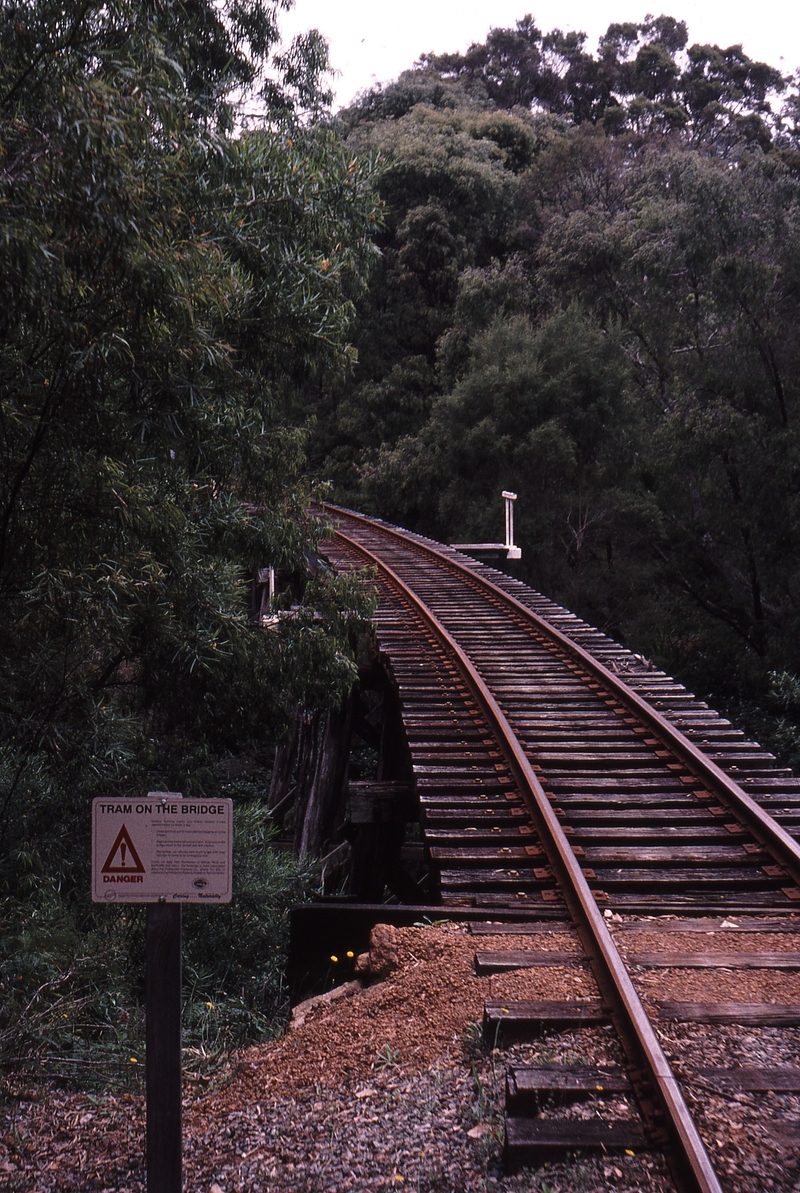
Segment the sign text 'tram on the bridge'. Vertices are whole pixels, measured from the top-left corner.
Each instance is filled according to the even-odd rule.
[[[230,902],[232,893],[232,857],[233,813],[231,799],[192,800],[167,792],[136,799],[120,800],[97,798],[93,801],[92,868],[92,899],[98,902],[174,902],[187,903]]]

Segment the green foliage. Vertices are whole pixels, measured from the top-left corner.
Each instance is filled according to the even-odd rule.
[[[4,1078],[14,1074],[44,1075],[85,1087],[110,1083],[124,1086],[138,1081],[137,1063],[143,1060],[143,1010],[137,1004],[135,992],[140,976],[132,972],[129,957],[140,955],[141,912],[121,907],[102,909],[106,913],[93,925],[63,897],[54,881],[40,880],[30,887],[21,886],[18,898],[4,897],[0,903],[5,928],[0,947],[0,1069]]]
[[[798,237],[797,101],[780,72],[748,58],[738,46],[692,45],[684,22],[661,16],[610,26],[593,56],[582,34],[543,33],[529,16],[460,54],[426,56],[396,83],[362,97],[344,116],[350,144],[385,154],[383,259],[359,308],[359,369],[346,392],[331,385],[310,399],[316,420],[310,440],[314,467],[336,484],[338,497],[448,541],[497,540],[501,524],[500,490],[517,491],[516,526],[524,557],[517,573],[726,705],[767,687],[770,672],[798,671],[798,397]]]
[[[132,1023],[137,995],[130,970],[138,929],[109,944],[122,913],[87,907],[90,799],[158,789],[218,795],[232,759],[250,769],[257,794],[266,790],[270,750],[298,701],[316,711],[340,700],[354,679],[353,640],[372,607],[352,582],[318,570],[313,560],[324,526],[309,514],[310,486],[304,475],[304,434],[283,418],[298,385],[345,372],[355,359],[348,333],[369,262],[378,214],[374,162],[347,150],[321,113],[327,47],[313,31],[277,55],[279,3],[67,3],[23,0],[3,6],[0,75],[0,723],[0,886],[18,956],[31,958],[13,1016],[41,1024],[28,1050],[37,1055],[66,998],[100,1030],[124,1035],[100,1004],[100,964],[89,957],[90,944],[109,966],[106,987],[123,997]],[[304,888],[305,879],[273,858],[260,827],[262,814],[243,813],[243,831],[252,831],[252,858],[242,846],[243,908],[235,930],[255,984],[229,990],[242,1030],[264,1025],[278,1003],[282,900]],[[250,624],[251,577],[268,564],[293,580],[272,630]],[[241,956],[210,970],[199,950],[194,973],[209,974],[214,1002]],[[256,942],[255,918],[273,918],[269,945]]]
[[[402,439],[394,449],[385,448],[364,468],[364,484],[376,505],[390,517],[415,522],[424,514],[425,525],[442,537],[464,541],[493,541],[497,536],[500,490],[510,487],[526,496],[519,509],[518,536],[538,562],[538,582],[548,591],[559,590],[576,605],[582,605],[591,589],[596,611],[604,623],[622,615],[609,607],[607,540],[636,499],[623,491],[627,460],[624,448],[610,431],[622,417],[636,418],[626,398],[627,364],[618,344],[574,307],[534,326],[524,315],[500,318],[470,341],[470,356],[451,392],[436,400],[429,422],[416,440]]]
[[[285,977],[289,938],[289,908],[309,896],[319,883],[319,875],[307,858],[298,860],[270,845],[274,834],[264,803],[253,800],[237,804],[235,820],[234,868],[235,878],[234,897],[230,905],[187,907],[183,911],[185,1028],[187,1045],[215,1054],[276,1033],[284,1023],[288,1008],[288,993]]]
[[[299,698],[335,701],[352,680],[347,627],[333,610],[343,600],[358,619],[354,594],[329,577],[308,591],[316,610],[283,622],[275,635],[254,632],[248,622],[248,577],[267,563],[300,573],[320,531],[308,517],[301,434],[280,424],[282,395],[299,379],[346,367],[352,353],[345,338],[370,246],[375,207],[369,162],[353,158],[326,129],[309,129],[290,119],[292,87],[300,86],[300,58],[289,71],[285,103],[260,130],[234,135],[228,131],[227,91],[258,79],[252,53],[275,39],[273,6],[257,6],[249,13],[200,5],[179,51],[173,7],[81,5],[44,35],[51,9],[43,2],[19,5],[0,72],[2,164],[0,222],[0,423],[0,636],[4,663],[0,679],[0,751],[6,779],[0,809],[24,833],[24,816],[42,824],[42,805],[58,804],[71,827],[90,795],[140,783],[155,769],[185,789],[203,788],[194,770],[204,753],[241,749],[259,740]]]
[[[624,336],[648,436],[639,449],[640,475],[661,513],[660,531],[653,544],[664,580],[729,631],[725,662],[714,646],[715,669],[727,670],[735,683],[748,680],[748,656],[774,662],[793,659],[794,593],[797,583],[796,423],[800,364],[791,327],[796,318],[797,232],[800,198],[796,183],[774,160],[747,156],[734,171],[726,163],[685,151],[671,151],[643,164],[617,187],[611,204],[606,193],[575,211],[551,215],[542,243],[540,276],[553,294],[578,296]]]
[[[727,712],[741,724],[766,748],[772,750],[782,764],[790,767],[797,773],[800,769],[800,677],[795,673],[784,671],[769,673],[767,682],[754,698],[751,693],[744,693],[740,699],[731,703]]]
[[[472,81],[482,83],[489,98],[500,108],[530,107],[535,103],[553,102],[558,90],[557,74],[546,60],[546,41],[530,15],[525,15],[513,29],[492,28],[484,45],[472,44],[464,55],[450,54],[440,56],[428,55],[423,60],[426,64],[440,70],[444,75],[465,76]]]
[[[308,391],[309,406],[315,417],[308,452],[323,477],[336,481],[341,496],[353,495],[368,452],[421,430],[442,387],[436,373],[439,340],[450,333],[465,271],[491,270],[510,234],[513,198],[520,177],[550,136],[550,124],[520,113],[489,111],[469,95],[450,88],[447,104],[417,103],[386,119],[377,119],[375,104],[366,98],[363,118],[356,120],[356,108],[348,114],[348,144],[358,155],[379,154],[385,166],[379,183],[385,219],[377,240],[382,254],[369,290],[358,303],[358,367],[356,385],[329,384]]]
[[[402,72],[398,79],[370,90],[361,95],[352,107],[341,111],[337,118],[348,130],[370,121],[398,120],[419,105],[434,109],[456,109],[468,105],[491,108],[482,87],[472,89],[461,80],[446,79],[438,70],[416,69]]]
[[[93,908],[86,898],[69,901],[55,884],[39,877],[33,886],[20,885],[18,898],[7,897],[0,903],[5,929],[0,949],[0,1072],[45,1074],[67,1084],[137,1086],[139,1075],[135,1064],[144,1062],[144,908],[133,905]],[[231,905],[185,908],[183,913],[184,969],[184,1040],[189,1068],[202,1071],[214,1066],[234,1048],[252,1040],[266,1038],[280,1029],[289,1007],[285,975],[290,905],[308,896],[319,879],[313,868],[272,847],[273,830],[264,804],[248,796],[247,783],[225,784],[220,793],[236,797],[234,860],[235,890]]]
[[[642,23],[613,23],[600,40],[597,57],[586,51],[586,34],[554,30],[544,35],[529,15],[518,21],[514,29],[491,28],[485,43],[471,45],[464,54],[424,55],[421,62],[429,79],[435,71],[446,81],[459,81],[473,93],[483,93],[498,109],[533,108],[568,117],[575,124],[601,122],[607,133],[648,136],[684,132],[694,144],[712,145],[723,153],[742,141],[767,147],[778,126],[770,102],[785,89],[788,81],[777,69],[749,59],[740,46],[690,45],[685,22],[666,16],[647,16]]]
[[[394,1050],[387,1044],[378,1050],[375,1061],[372,1066],[374,1070],[386,1072],[392,1071],[400,1062],[401,1058],[400,1050]]]

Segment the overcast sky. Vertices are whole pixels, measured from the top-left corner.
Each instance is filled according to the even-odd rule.
[[[791,74],[800,68],[800,4],[793,0],[677,0],[673,3],[644,0],[576,0],[567,5],[561,0],[491,0],[401,0],[384,4],[377,0],[295,0],[295,10],[282,16],[281,26],[286,36],[315,26],[329,41],[333,66],[341,73],[335,81],[336,107],[348,104],[359,90],[395,78],[424,52],[464,51],[470,43],[483,41],[490,27],[511,27],[529,11],[543,33],[555,28],[584,31],[589,36],[588,48],[595,53],[598,39],[611,22],[641,21],[647,13],[665,13],[687,22],[690,42],[710,42],[724,46],[741,43],[749,57],[765,61]]]

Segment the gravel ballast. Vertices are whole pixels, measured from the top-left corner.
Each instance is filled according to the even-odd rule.
[[[200,1098],[187,1089],[184,1129],[185,1193],[285,1193],[393,1188],[468,1193],[490,1190],[559,1193],[608,1189],[672,1193],[673,1187],[662,1157],[655,1153],[578,1158],[506,1177],[501,1170],[505,1071],[508,1063],[620,1064],[623,1060],[611,1028],[588,1028],[501,1050],[485,1046],[479,1030],[484,998],[591,998],[599,995],[588,967],[564,964],[477,978],[472,967],[475,951],[509,949],[575,950],[576,937],[560,930],[549,935],[475,938],[459,925],[396,929],[397,968],[387,979],[362,988],[354,981],[336,996],[302,1007],[285,1037],[238,1054],[218,1088]],[[56,1092],[41,1101],[18,1099],[0,1134],[0,1185],[12,1192],[144,1193],[142,1153],[143,1107],[138,1096],[99,1100]],[[687,1078],[687,1096],[726,1193],[800,1193],[797,1137],[800,1102],[795,1094],[731,1094]],[[659,1022],[657,1032],[680,1077],[715,1064],[800,1065],[800,1031]],[[715,998],[722,977],[726,998],[743,1002],[800,1002],[797,973],[732,969],[713,973]],[[637,970],[634,978],[646,1003],[656,1009],[660,998],[709,998],[709,972],[686,969],[674,972]],[[608,1102],[578,1102],[565,1113],[577,1116],[625,1116],[633,1111],[624,1096]],[[680,948],[722,949],[721,933],[688,934]],[[618,932],[619,945],[636,950],[659,944],[656,928],[651,940]],[[724,934],[724,949],[758,947],[752,936]],[[796,948],[797,935],[770,934],[769,949]],[[663,948],[679,947],[673,933]]]

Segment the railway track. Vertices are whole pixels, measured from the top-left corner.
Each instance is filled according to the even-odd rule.
[[[771,757],[671,679],[522,584],[438,544],[340,509],[326,508],[338,527],[326,553],[337,568],[372,567],[380,596],[376,632],[400,695],[432,885],[442,905],[484,908],[487,920],[515,912],[513,948],[476,949],[477,972],[516,970],[543,964],[536,936],[561,926],[574,933],[597,981],[598,999],[550,1006],[530,999],[486,1002],[485,1032],[492,1041],[518,1039],[550,1027],[612,1021],[627,1059],[622,1069],[567,1071],[540,1065],[510,1069],[506,1127],[506,1163],[511,1168],[577,1148],[662,1148],[679,1189],[715,1191],[722,1187],[682,1090],[611,929],[620,918],[670,916],[669,926],[732,923],[737,916],[752,932],[795,929],[800,908],[800,784]],[[607,1098],[623,1093],[636,1104],[642,1117],[628,1120],[542,1117],[529,1111],[552,1097],[568,1102],[598,1093]],[[705,969],[756,966],[799,967],[784,938],[778,954],[705,954]],[[742,1081],[789,1095],[799,1088],[800,1071],[790,1069]],[[634,953],[634,966],[692,966],[685,954],[661,952],[661,960]],[[717,1020],[760,1022],[757,1009],[717,1007]],[[496,923],[475,929],[498,938]]]

